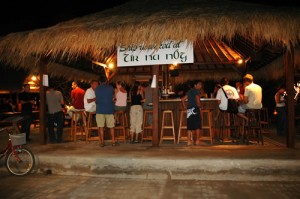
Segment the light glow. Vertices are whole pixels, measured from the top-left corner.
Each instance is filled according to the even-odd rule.
[[[110,69],[114,68],[114,64],[113,63],[109,63],[108,66],[109,70]]]
[[[37,78],[34,74],[31,78],[32,81],[36,81],[37,79]]]
[[[239,59],[237,62],[239,64],[240,64],[244,63],[243,59]]]

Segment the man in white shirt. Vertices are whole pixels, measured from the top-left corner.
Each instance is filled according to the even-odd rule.
[[[262,89],[259,85],[254,83],[253,80],[253,76],[249,74],[247,74],[243,77],[244,85],[245,83],[245,88],[244,97],[242,101],[243,105],[239,106],[239,112],[244,113],[245,113],[246,109],[261,109],[262,107]]]
[[[95,112],[96,110],[96,102],[95,104],[96,99],[95,90],[96,88],[99,84],[100,83],[96,80],[92,80],[91,85],[91,87],[86,90],[84,97],[84,107],[86,112]]]
[[[228,99],[234,99],[239,99],[239,95],[235,87],[228,85],[229,82],[227,78],[222,78],[221,83],[222,87],[218,90],[216,98],[217,99],[219,100],[219,109],[224,111],[228,110],[227,109],[228,102]],[[228,98],[227,99],[223,91],[223,90],[225,91]]]

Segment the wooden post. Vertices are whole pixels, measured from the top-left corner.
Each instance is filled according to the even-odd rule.
[[[40,144],[46,144],[47,142],[46,122],[46,89],[44,85],[43,87],[43,75],[47,73],[47,64],[46,60],[40,60],[39,65],[40,83],[39,91],[40,101],[39,114],[40,126],[39,130],[40,136]]]
[[[168,65],[163,65],[162,68],[163,83],[163,88],[165,88],[167,90],[169,83],[169,74],[168,70],[169,72],[168,67]]]
[[[291,43],[291,48],[285,52],[284,58],[285,62],[284,61],[285,69],[286,84],[287,98],[287,140],[286,140],[288,149],[289,148],[295,148],[295,112],[294,107],[295,109],[294,98],[294,50],[293,46]]]
[[[158,84],[159,80],[159,65],[156,65],[152,66],[152,75],[156,75],[156,87],[154,88],[152,88],[153,94],[153,111],[152,132],[153,130],[152,139],[152,146],[158,147],[159,145],[159,123],[158,125],[159,119],[157,118],[159,118],[158,114],[159,110],[159,88]]]

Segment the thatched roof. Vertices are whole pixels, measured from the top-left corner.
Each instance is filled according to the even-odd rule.
[[[168,39],[179,40],[183,40],[187,39],[192,42],[201,41],[212,38],[220,41],[225,39],[230,42],[237,34],[250,40],[254,43],[267,42],[289,49],[293,45],[298,45],[300,34],[300,7],[275,7],[264,5],[225,0],[191,0],[187,1],[183,0],[133,0],[120,6],[107,10],[64,22],[48,28],[10,34],[0,39],[0,59],[5,62],[20,67],[26,58],[33,56],[39,58],[46,57],[53,61],[63,60],[67,60],[71,62],[83,57],[92,60],[104,60],[111,56],[117,46],[121,44],[125,45],[146,43],[144,44],[157,44]],[[63,71],[62,76],[67,75],[66,71]],[[55,70],[60,69],[57,66]]]

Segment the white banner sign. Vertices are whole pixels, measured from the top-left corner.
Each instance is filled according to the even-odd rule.
[[[159,47],[155,46],[148,48],[142,45],[132,45],[128,47],[122,46],[118,47],[117,56],[117,63],[118,67],[129,66],[155,65],[162,64],[186,63],[193,63],[194,61],[193,45],[192,42],[184,41],[168,41],[161,43]]]

